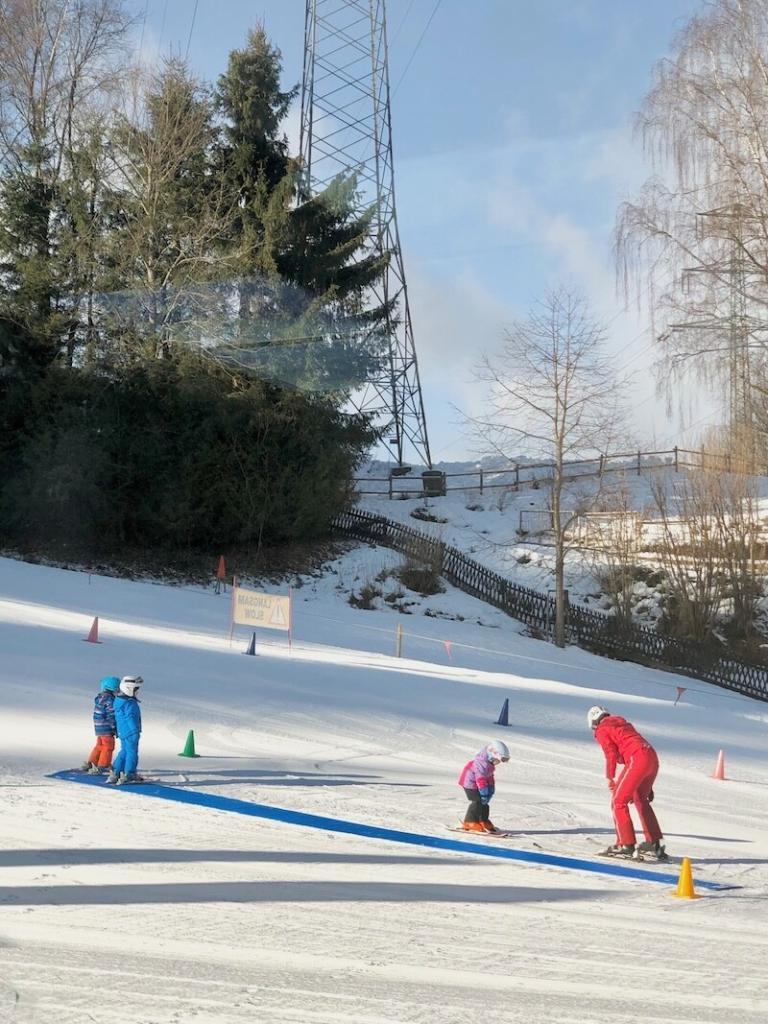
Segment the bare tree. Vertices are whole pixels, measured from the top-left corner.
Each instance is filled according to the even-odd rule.
[[[656,65],[653,84],[638,116],[638,126],[655,171],[636,199],[621,206],[617,227],[618,268],[625,290],[647,301],[661,345],[663,378],[669,387],[690,373],[724,390],[730,424],[737,428],[752,422],[755,377],[765,362],[768,339],[768,7],[768,0],[713,0],[680,32],[672,56]]]
[[[754,478],[744,473],[724,473],[707,469],[686,474],[673,480],[658,478],[652,482],[652,490],[658,518],[658,536],[655,546],[668,581],[668,604],[666,616],[669,627],[677,634],[704,641],[712,637],[718,622],[729,622],[733,632],[741,639],[748,639],[753,633],[762,583],[755,574],[755,545],[758,527],[757,496]]]
[[[476,371],[477,379],[488,386],[488,414],[470,420],[486,454],[493,452],[509,460],[524,450],[552,461],[553,471],[549,493],[554,542],[556,611],[555,642],[562,647],[565,641],[565,597],[564,574],[567,534],[575,517],[599,497],[601,480],[590,497],[581,496],[577,507],[568,510],[566,498],[565,461],[587,457],[606,451],[616,437],[620,424],[620,400],[623,384],[613,374],[609,359],[603,355],[604,328],[591,314],[584,299],[566,288],[551,291],[537,307],[505,333],[505,344],[497,355],[483,357]]]
[[[81,115],[109,93],[116,81],[116,67],[122,64],[126,35],[130,22],[125,12],[125,0],[1,0],[0,10],[0,165],[6,170],[21,171],[29,168],[52,184],[58,179],[79,133]]]
[[[72,363],[81,320],[90,321],[96,259],[100,181],[99,171],[103,116],[123,66],[129,20],[123,0],[0,0],[0,204],[3,214],[0,229],[4,275],[3,315],[20,328],[29,350],[37,346],[46,361],[56,357],[64,338],[68,361]]]
[[[627,488],[620,485],[615,491],[610,493],[601,501],[599,510],[585,518],[585,526],[579,540],[592,551],[590,560],[593,574],[612,602],[618,622],[622,627],[632,623],[634,585],[638,576],[638,553],[640,549],[642,526],[642,513],[638,512]]]
[[[133,287],[124,306],[117,295],[112,308],[127,312],[131,321],[144,323],[150,330],[152,347],[160,354],[167,353],[172,337],[194,336],[216,302],[211,285],[227,261],[233,262],[237,254],[222,255],[221,248],[230,226],[237,198],[225,182],[210,175],[210,153],[216,138],[213,101],[208,90],[195,79],[184,62],[173,58],[148,77],[140,70],[113,131],[110,149],[113,194],[118,230],[114,233],[112,257],[118,280],[130,282]]]

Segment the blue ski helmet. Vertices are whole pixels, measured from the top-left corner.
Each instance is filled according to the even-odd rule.
[[[109,676],[102,679],[100,683],[100,687],[101,691],[109,691],[114,693],[118,690],[120,681],[118,677],[114,676]]]

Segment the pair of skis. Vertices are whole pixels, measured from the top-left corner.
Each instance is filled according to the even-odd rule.
[[[449,831],[457,832],[469,837],[481,836],[482,838],[497,839],[507,838],[516,834],[521,834],[506,830],[496,830],[492,832],[479,832],[466,830],[461,825],[453,826],[447,825]]]
[[[663,847],[658,855],[651,853],[640,853],[636,851],[631,854],[616,851],[610,848],[598,852],[597,856],[613,859],[635,862],[667,863],[670,859]],[[493,832],[482,832],[468,831],[460,825],[452,826],[448,825],[448,831],[459,833],[467,837],[479,837],[483,839],[506,839],[513,836],[526,837],[526,833],[509,830],[497,830]],[[542,849],[539,843],[531,840],[532,845],[538,849]]]
[[[654,863],[665,863],[669,862],[670,858],[662,846],[660,853],[640,852],[636,850],[630,853],[619,852],[610,847],[605,850],[599,852],[598,856],[604,857],[610,859],[622,860],[634,862],[643,862],[648,861]]]
[[[109,783],[116,788],[120,788],[126,785],[140,785],[150,783],[160,783],[159,779],[152,778],[144,776],[139,776],[138,778],[122,782],[119,787],[117,783]],[[69,769],[69,771],[76,774],[87,775],[95,779],[101,779],[107,784],[108,773],[97,773],[81,767]]]

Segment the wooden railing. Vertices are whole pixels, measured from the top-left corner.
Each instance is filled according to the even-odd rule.
[[[628,452],[600,455],[592,459],[570,460],[566,463],[564,479],[572,480],[584,477],[594,477],[616,472],[633,473],[669,468],[677,472],[683,469],[707,469],[731,472],[736,466],[752,475],[763,475],[767,469],[753,464],[748,470],[744,470],[743,458],[724,453],[675,447],[669,450]],[[477,490],[481,495],[484,491],[501,488],[517,490],[522,486],[529,486],[535,482],[541,483],[551,478],[555,467],[553,462],[528,463],[523,461],[492,469],[477,468],[458,473],[442,473],[443,491]],[[396,471],[385,477],[359,477],[355,479],[355,490],[360,495],[386,495],[390,498],[420,497],[427,493],[435,494],[421,476]]]
[[[340,514],[332,522],[333,529],[345,536],[387,546],[430,566],[434,571],[459,589],[500,609],[511,617],[527,624],[547,639],[552,639],[555,607],[554,599],[547,594],[521,586],[467,557],[459,550],[413,528],[371,513],[351,510]],[[647,627],[622,625],[615,617],[575,605],[569,605],[567,617],[568,641],[600,655],[651,666],[702,679],[768,703],[768,666],[739,661],[726,655],[716,658],[706,655],[699,643],[667,636]]]

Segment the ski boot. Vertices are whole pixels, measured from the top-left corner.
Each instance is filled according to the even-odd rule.
[[[656,841],[645,841],[639,844],[637,848],[638,855],[644,858],[649,857],[660,862],[665,862],[669,861],[669,857],[666,852],[664,845],[658,840]]]
[[[486,830],[480,822],[463,822],[462,827],[464,831],[476,833],[484,833]]]
[[[489,819],[480,823],[482,827],[484,832],[494,834],[499,833],[501,830],[496,827]]]
[[[144,777],[135,772],[128,774],[122,772],[116,781],[116,785],[126,785],[142,783],[145,781]]]
[[[634,844],[615,844],[600,852],[600,856],[622,859],[642,859],[637,856]]]
[[[89,761],[84,761],[77,770],[84,772],[89,772],[95,765]]]
[[[110,770],[108,775],[106,779],[106,784],[117,784],[119,776],[114,770]]]
[[[106,774],[110,769],[100,767],[94,764],[93,764],[87,769],[87,773],[93,775],[99,775]]]

